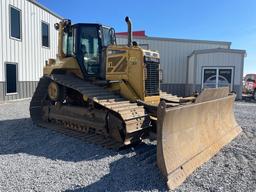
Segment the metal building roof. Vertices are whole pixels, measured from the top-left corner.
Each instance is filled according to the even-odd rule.
[[[55,13],[46,7],[39,3],[35,0],[26,0],[34,4],[44,10],[51,14],[60,19],[63,19],[63,17]]]
[[[193,51],[191,55],[189,55],[189,57],[193,55],[199,54],[214,53],[218,52],[227,53],[237,53],[242,54],[246,56],[246,52],[245,50],[233,49],[217,48],[215,49],[209,49],[197,50]]]
[[[164,41],[180,42],[184,42],[199,43],[215,44],[219,44],[226,45],[229,47],[231,46],[231,42],[221,41],[202,40],[187,39],[171,38],[159,37],[143,36],[134,36],[134,38],[139,39],[153,40]],[[120,38],[127,38],[127,35],[119,35],[117,32],[117,37]]]

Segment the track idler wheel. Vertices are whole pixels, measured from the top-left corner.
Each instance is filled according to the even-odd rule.
[[[59,85],[55,82],[52,81],[49,85],[48,88],[48,94],[49,98],[53,101],[62,101],[64,97],[64,90],[63,92],[64,88],[63,87]]]

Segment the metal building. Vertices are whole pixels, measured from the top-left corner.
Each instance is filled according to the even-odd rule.
[[[189,56],[188,63],[187,83],[186,88],[186,95],[188,95],[195,91],[199,91],[204,88],[212,88],[225,86],[229,86],[231,91],[237,92],[237,98],[240,99],[242,98],[242,84],[243,70],[245,51],[241,50],[227,49],[218,48],[216,49],[196,50]]]
[[[0,3],[0,79],[0,101],[3,100],[17,99],[22,98],[31,97],[39,80],[42,75],[43,66],[48,58],[55,58],[57,47],[57,32],[54,28],[54,23],[58,22],[62,18],[55,14],[35,1],[33,0],[1,0]]]
[[[157,50],[159,51],[161,60],[161,69],[163,72],[163,81],[161,85],[162,90],[181,96],[186,96],[190,94],[194,91],[198,91],[207,86],[202,86],[201,80],[203,76],[202,71],[206,69],[204,66],[216,68],[223,67],[228,67],[232,68],[232,73],[230,78],[235,80],[229,83],[229,85],[233,91],[237,91],[237,98],[240,99],[242,94],[242,83],[243,67],[245,51],[235,50],[230,49],[231,42],[197,40],[179,39],[169,38],[151,37],[145,36],[144,32],[141,31],[134,33],[134,40],[142,47],[146,49]],[[117,33],[117,40],[118,44],[127,44],[127,37],[125,33]],[[198,57],[197,62],[205,62],[195,65],[198,67],[195,74],[194,65],[188,63],[192,61],[192,57]],[[188,78],[195,78],[197,80],[192,82],[188,81]],[[206,55],[202,54],[207,52],[209,59],[205,59]],[[220,84],[216,84],[215,87],[221,86]],[[202,56],[204,60],[200,60]]]

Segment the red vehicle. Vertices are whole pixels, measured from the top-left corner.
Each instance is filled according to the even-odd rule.
[[[253,100],[256,100],[256,74],[247,74],[244,79],[243,86],[243,94],[248,95],[246,96],[251,96],[255,99]]]

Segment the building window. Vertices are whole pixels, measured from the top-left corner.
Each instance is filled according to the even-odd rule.
[[[204,69],[203,76],[203,88],[216,88],[217,84],[217,69]]]
[[[225,67],[219,67],[217,68],[205,68],[203,69],[202,88],[212,88],[225,87],[229,87],[231,91],[233,87],[233,68]]]
[[[17,64],[9,63],[7,64],[6,65],[6,93],[9,94],[13,93],[17,93]]]
[[[15,8],[11,6],[10,9],[10,36],[13,38],[21,40],[21,11],[16,8]]]
[[[43,47],[47,47],[48,49],[49,45],[49,24],[48,24],[44,22],[42,22],[42,45]]]

